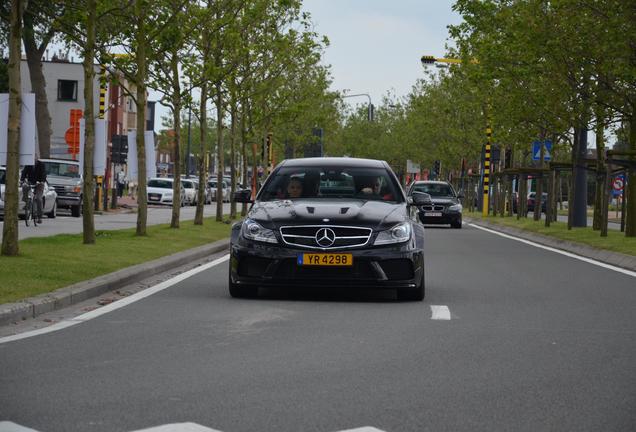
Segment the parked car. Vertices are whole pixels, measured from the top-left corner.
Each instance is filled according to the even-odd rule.
[[[173,194],[174,180],[171,178],[152,178],[148,180],[147,187],[147,200],[149,204],[156,204],[173,205]],[[180,206],[182,207],[186,204],[185,189],[181,182],[180,195]]]
[[[412,196],[414,192],[428,193],[431,197],[431,203],[419,207],[418,214],[420,221],[425,224],[449,224],[454,228],[462,228],[462,206],[459,200],[463,196],[455,191],[453,187],[450,183],[442,181],[415,181],[410,186],[408,190],[408,196]]]
[[[180,181],[183,186],[185,190],[185,203],[192,206],[196,205],[197,201],[196,202],[197,194],[197,189],[195,181],[191,179],[183,179],[183,177]]]
[[[43,202],[43,214],[51,218],[56,218],[57,214],[57,193],[46,181],[44,185]],[[6,180],[6,167],[0,167],[0,216],[4,217],[5,182]],[[18,198],[19,202],[18,211],[18,216],[24,216],[24,202],[22,196],[22,191],[20,187],[18,190]]]
[[[527,201],[527,211],[528,213],[533,212],[535,211],[536,193],[537,192],[531,192],[528,194]],[[547,196],[548,194],[544,192],[543,191],[541,201],[541,210],[544,214],[546,211]]]
[[[212,201],[216,201],[218,196],[220,196],[223,202],[229,202],[229,195],[230,191],[227,182],[223,181],[220,188],[217,188],[217,180],[209,180],[208,184],[211,190],[211,197]]]
[[[72,216],[79,217],[81,213],[83,194],[83,179],[81,173],[81,168],[78,161],[62,159],[39,159],[44,164],[46,171],[48,184],[57,192],[57,208],[70,208]]]
[[[232,297],[252,297],[257,295],[259,286],[287,286],[293,288],[336,286],[343,289],[356,288],[388,289],[396,290],[398,299],[421,301],[425,294],[424,226],[416,222],[416,206],[430,203],[430,196],[415,192],[411,200],[406,197],[394,173],[385,161],[350,158],[307,158],[282,161],[267,178],[245,220],[232,225],[229,271],[229,292]],[[251,191],[246,190],[235,195],[236,202],[251,202]]]

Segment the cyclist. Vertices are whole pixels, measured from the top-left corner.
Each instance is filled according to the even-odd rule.
[[[37,223],[42,223],[43,205],[44,183],[46,180],[46,170],[44,165],[41,161],[37,160],[35,165],[28,165],[23,168],[20,179],[21,183],[26,180],[30,186],[34,187],[34,199],[36,204],[37,218]]]

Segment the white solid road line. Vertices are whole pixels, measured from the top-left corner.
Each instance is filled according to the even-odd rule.
[[[205,264],[204,264],[144,290],[102,307],[78,316],[74,318],[60,322],[44,328],[30,331],[15,335],[0,338],[0,344],[27,338],[56,331],[90,320],[123,307],[164,290],[194,275],[229,260],[229,254]]]
[[[444,305],[432,305],[430,306],[431,310],[431,320],[451,320],[451,315],[450,311],[448,307]]]
[[[543,245],[524,239],[479,226],[471,223],[469,225],[475,228],[510,239],[517,241],[539,248],[553,252],[595,265],[601,267],[624,274],[629,276],[636,277],[636,272],[591,259],[558,249]]]

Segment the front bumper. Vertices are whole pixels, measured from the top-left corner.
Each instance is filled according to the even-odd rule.
[[[414,289],[419,287],[423,272],[423,252],[412,247],[411,242],[402,245],[328,251],[335,253],[351,253],[353,257],[353,267],[303,266],[297,264],[298,255],[302,253],[321,253],[326,251],[284,247],[247,241],[241,237],[239,240],[231,244],[230,271],[231,281],[238,285],[290,287],[324,287],[328,286],[381,289]]]
[[[462,219],[462,213],[458,211],[453,212],[449,211],[440,212],[442,216],[426,216],[424,211],[419,210],[418,214],[420,221],[424,224],[444,224],[461,223]]]
[[[56,200],[58,208],[59,207],[71,207],[81,205],[81,197],[78,195],[61,195],[58,193]]]

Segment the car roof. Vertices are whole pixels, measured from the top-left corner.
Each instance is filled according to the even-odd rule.
[[[380,160],[356,158],[340,157],[317,157],[313,158],[305,158],[289,159],[282,161],[279,165],[279,167],[285,166],[286,167],[318,167],[327,166],[331,167],[335,166],[340,167],[361,167],[384,168],[386,167],[386,162]]]
[[[75,160],[68,159],[54,158],[45,158],[43,159],[39,159],[39,161],[44,162],[54,162],[67,163],[79,165],[79,161]]]

